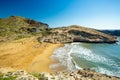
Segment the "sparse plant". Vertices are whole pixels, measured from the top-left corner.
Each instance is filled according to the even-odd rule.
[[[49,30],[45,31],[47,30],[41,32],[42,34],[42,36],[46,36],[50,34],[50,31]]]
[[[45,74],[43,74],[38,75],[40,76],[39,80],[47,80],[47,78],[43,75]]]
[[[0,74],[0,80],[16,80],[17,76],[12,76],[14,75],[10,76],[5,76],[2,74]]]
[[[92,78],[92,80],[97,80],[93,78]]]
[[[31,73],[31,75],[32,75],[40,80],[47,80],[45,76],[44,75],[44,74],[35,73]]]

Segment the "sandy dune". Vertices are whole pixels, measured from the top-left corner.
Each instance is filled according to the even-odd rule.
[[[12,67],[14,69],[21,69],[31,72],[37,71],[38,72],[51,72],[50,68],[49,67],[49,66],[52,62],[50,58],[50,57],[53,53],[53,51],[57,48],[64,45],[60,44],[56,44],[44,43],[38,43],[35,37],[31,37],[33,38],[25,38],[23,39],[10,42],[8,42],[0,44],[0,67]]]

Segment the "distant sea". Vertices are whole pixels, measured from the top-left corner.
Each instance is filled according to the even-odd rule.
[[[53,58],[57,58],[63,66],[66,66],[68,71],[74,71],[76,69],[90,68],[91,69],[101,73],[109,75],[116,76],[120,77],[120,37],[118,37],[119,42],[115,43],[115,44],[99,43],[98,44],[94,43],[77,43],[65,44],[65,46],[63,47],[61,47],[55,50],[54,55],[52,55]]]

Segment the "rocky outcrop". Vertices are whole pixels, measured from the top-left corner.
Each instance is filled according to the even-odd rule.
[[[16,39],[27,37],[35,35],[36,37],[36,35],[40,35],[41,36],[37,39],[41,42],[59,43],[80,42],[84,42],[105,43],[115,43],[117,41],[116,37],[111,36],[108,34],[106,34],[94,29],[87,28],[80,26],[72,25],[72,26],[57,28],[50,28],[49,29],[48,24],[40,22],[38,22],[34,20],[26,18],[25,18],[18,16],[11,16],[7,18],[2,19],[4,18],[1,18],[0,21],[0,42],[5,41]]]
[[[26,72],[21,70],[12,72],[2,73],[1,71],[0,76],[1,74],[0,79],[3,80],[120,80],[120,79],[119,77],[109,76],[105,74],[98,73],[92,70],[86,69],[82,69],[84,70],[80,70],[68,73],[69,72],[63,72],[49,73],[43,73],[45,72],[39,73],[33,73],[29,74]]]
[[[79,42],[84,42],[99,43],[113,43],[117,42],[117,38],[113,36],[100,32],[94,29],[88,28],[87,28],[80,26],[73,25],[73,26],[66,27],[56,28],[50,30],[50,34],[46,36],[42,37],[38,37],[40,38],[38,39],[40,42],[44,42],[57,43],[64,43]]]
[[[39,32],[44,30],[48,30],[49,29],[48,24],[42,23],[43,22],[38,22],[34,20],[29,19],[25,19],[25,23],[26,21],[29,25],[29,28],[27,30],[31,32]]]

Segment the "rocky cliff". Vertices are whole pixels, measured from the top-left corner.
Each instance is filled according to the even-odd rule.
[[[64,43],[79,42],[83,42],[98,43],[115,43],[117,40],[117,38],[113,36],[100,32],[94,29],[88,28],[87,28],[80,26],[73,25],[71,26],[66,27],[54,28],[50,30],[48,35],[41,38],[41,37],[37,39],[41,42],[45,42],[56,43]]]

